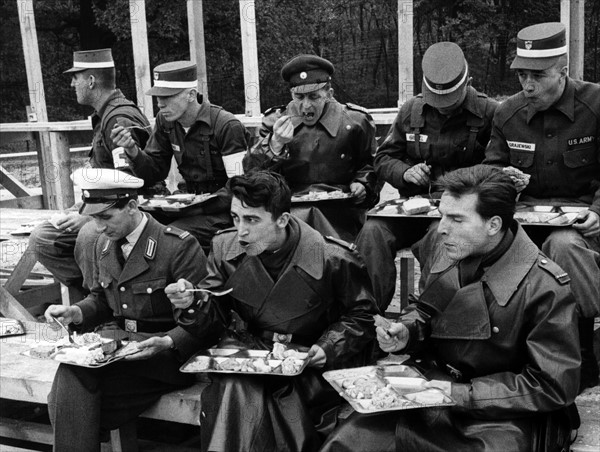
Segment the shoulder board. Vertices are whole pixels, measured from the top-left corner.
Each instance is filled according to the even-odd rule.
[[[564,285],[570,282],[570,278],[568,274],[557,264],[541,254],[538,258],[538,266],[544,270],[549,273],[556,279],[559,284]]]
[[[191,235],[189,232],[172,226],[167,226],[165,229],[165,234],[173,235],[178,237],[183,240],[184,239]]]
[[[350,243],[338,238],[331,236],[324,236],[325,240],[334,243],[343,247],[351,251],[356,251],[356,246],[354,243]]]
[[[274,113],[278,111],[285,111],[287,107],[286,105],[279,105],[281,106],[277,106],[271,107],[264,111],[263,115],[266,116],[270,114]]]
[[[487,94],[483,93],[477,91],[477,96],[481,98],[488,98]]]
[[[230,227],[232,228],[222,229],[224,230],[219,230],[214,234],[216,235],[225,234],[223,233],[237,232],[237,229],[234,227]]]
[[[345,105],[350,109],[355,111],[359,111],[366,114],[370,114],[368,110],[368,109],[358,105],[350,103],[346,103]]]

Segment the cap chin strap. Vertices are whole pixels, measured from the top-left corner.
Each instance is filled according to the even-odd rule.
[[[567,45],[559,48],[547,49],[529,49],[529,50],[517,47],[517,55],[522,57],[531,58],[543,58],[559,56],[567,53]]]
[[[423,77],[423,81],[427,87],[432,93],[440,95],[448,94],[453,92],[459,89],[464,83],[468,76],[468,65],[465,60],[465,70],[463,75],[459,81],[453,86],[447,89],[436,89],[431,86],[428,82],[426,78],[427,77]]]

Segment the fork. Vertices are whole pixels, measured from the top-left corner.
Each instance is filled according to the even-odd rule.
[[[186,289],[185,292],[205,292],[211,294],[215,296],[223,296],[232,292],[233,288],[230,288],[226,290],[218,292],[206,289],[200,288],[197,288],[193,289]]]
[[[72,336],[72,332],[60,321],[56,317],[52,317],[55,322],[67,333],[69,341],[72,345],[77,346],[78,346],[74,340]]]
[[[132,125],[130,126],[122,127],[125,129],[135,129],[148,130],[152,128],[152,126],[151,125],[145,126]]]

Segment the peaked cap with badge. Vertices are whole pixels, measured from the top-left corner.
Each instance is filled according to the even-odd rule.
[[[162,64],[155,67],[153,72],[154,84],[152,88],[146,92],[146,95],[166,97],[174,95],[184,90],[193,88],[198,89],[197,68],[196,63],[189,61],[175,61]]]
[[[145,182],[141,179],[118,170],[102,168],[80,168],[73,173],[71,177],[74,183],[81,188],[83,204],[80,208],[79,213],[83,215],[96,215],[109,209],[115,205],[120,199],[137,199],[138,189],[142,187]]]
[[[456,44],[452,42],[440,42],[432,45],[426,50],[422,60],[423,79],[422,88],[422,93],[424,101],[428,104],[436,108],[445,108],[453,105],[460,99],[463,93],[463,88],[468,84],[468,65],[461,48]]]
[[[566,55],[568,48],[566,40],[566,28],[563,23],[553,22],[547,22],[530,26],[520,30],[517,36],[517,54],[511,65],[511,69],[544,70],[554,65],[562,55]]]
[[[64,73],[75,73],[90,69],[114,68],[115,67],[111,49],[109,47],[104,49],[100,49],[84,51],[75,51],[73,54],[73,67],[63,72]]]
[[[334,65],[329,61],[316,55],[302,54],[294,57],[285,64],[281,71],[281,75],[284,80],[289,83],[292,92],[297,93],[306,93],[316,91],[324,87],[327,83],[331,81],[331,77],[334,72]]]

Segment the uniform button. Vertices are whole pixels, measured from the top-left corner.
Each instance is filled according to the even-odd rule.
[[[153,290],[151,289],[153,288],[147,288],[146,291],[148,294],[151,294]]]
[[[345,154],[341,154],[340,158],[341,156],[341,159],[343,159],[345,158]]]
[[[121,292],[123,292],[127,289],[123,286],[121,286],[120,289]]]
[[[187,311],[189,314],[192,314],[196,311],[194,309],[190,309]]]
[[[551,160],[547,160],[547,165],[552,165],[553,163],[553,161]]]
[[[128,305],[126,304],[122,304],[122,308],[125,309],[129,308],[128,307]]]
[[[349,130],[351,129],[351,125],[346,125],[346,129]]]
[[[172,228],[168,227],[167,226],[166,231],[170,232],[172,230],[170,229]]]
[[[495,326],[492,328],[493,333],[499,333],[499,328]]]
[[[588,159],[587,161],[587,158],[582,158],[582,163],[587,163]]]
[[[522,165],[522,160],[518,160],[517,163],[518,165]]]
[[[554,136],[550,133],[549,132],[546,136],[548,137],[546,138],[551,138]]]
[[[547,259],[541,259],[540,263],[543,265],[547,264],[548,260],[547,262]]]

